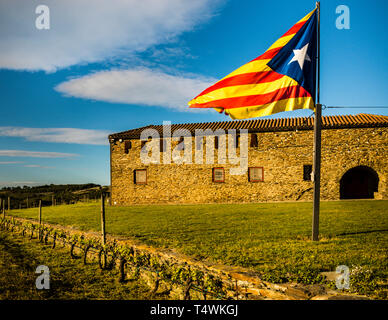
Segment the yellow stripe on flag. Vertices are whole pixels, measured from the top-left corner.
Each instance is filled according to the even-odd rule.
[[[205,95],[198,97],[195,101],[196,104],[201,104],[216,100],[253,95],[264,94],[272,92],[286,87],[293,86],[297,86],[298,82],[291,78],[283,75],[283,77],[277,80],[265,83],[242,85],[221,88],[213,91]]]
[[[277,40],[267,51],[277,48],[285,46],[295,35],[297,33],[295,33],[285,36],[282,37]],[[299,21],[298,22],[297,24],[303,22],[307,21],[315,11],[316,10],[314,10]]]
[[[270,49],[280,48],[286,45],[295,35],[295,33],[290,35],[282,37],[275,42],[267,51],[272,50]]]
[[[239,75],[247,73],[258,72],[271,71],[272,69],[266,65],[272,59],[267,59],[263,60],[255,60],[248,63],[242,66],[228,75],[219,81],[229,78],[233,76]]]
[[[317,9],[314,9],[313,11],[308,14],[303,18],[299,21],[298,22],[298,23],[306,21],[312,16]]]
[[[244,119],[257,117],[268,116],[275,113],[286,111],[290,111],[298,109],[314,109],[314,103],[312,97],[300,97],[298,98],[292,98],[281,100],[275,101],[271,103],[258,106],[243,107],[239,108],[225,110],[225,114],[229,115],[233,119]]]

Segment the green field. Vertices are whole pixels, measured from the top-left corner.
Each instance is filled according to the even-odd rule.
[[[321,240],[317,242],[310,241],[311,228],[312,204],[304,202],[296,203],[238,204],[152,206],[106,207],[107,233],[128,237],[156,247],[168,247],[202,260],[246,267],[259,272],[265,280],[276,282],[296,281],[303,283],[315,283],[320,281],[319,271],[334,271],[337,266],[346,265],[350,267],[363,266],[365,272],[358,276],[362,281],[364,277],[370,288],[374,289],[374,281],[386,283],[388,271],[388,201],[366,201],[321,202],[320,231]],[[100,206],[96,203],[82,204],[43,208],[43,220],[50,223],[73,226],[83,231],[100,230]],[[38,208],[21,210],[12,210],[10,214],[21,217],[38,219]]]

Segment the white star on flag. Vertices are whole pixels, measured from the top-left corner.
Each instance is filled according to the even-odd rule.
[[[308,47],[309,47],[309,43],[307,43],[302,49],[298,49],[294,50],[293,49],[294,55],[293,59],[287,64],[290,64],[295,61],[297,61],[299,64],[302,71],[303,69],[304,63],[306,60],[311,62],[311,60],[307,53]]]

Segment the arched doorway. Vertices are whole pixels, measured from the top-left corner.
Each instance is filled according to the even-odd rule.
[[[340,181],[340,199],[374,199],[374,192],[378,192],[378,186],[379,180],[378,175],[372,168],[365,166],[358,166],[347,171],[343,176]]]

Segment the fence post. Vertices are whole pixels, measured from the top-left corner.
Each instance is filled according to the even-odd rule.
[[[105,248],[106,239],[105,228],[105,197],[102,188],[101,189],[101,230],[102,240],[102,244]],[[105,267],[107,262],[106,258],[106,254],[104,250],[104,267]]]
[[[11,210],[10,205],[10,197],[8,197],[8,211],[10,211]]]
[[[103,192],[101,194],[101,227],[102,243],[104,246],[106,241],[105,226],[105,199]]]
[[[41,203],[42,203],[40,199],[39,201],[39,205],[38,203],[39,211],[39,219],[38,217],[39,223],[39,230],[38,237],[39,241],[42,241],[43,239],[43,232],[41,226],[41,222],[42,208]]]
[[[3,217],[5,220],[5,199],[3,199],[2,202],[2,209]]]
[[[39,200],[39,225],[41,225],[42,210],[42,200]]]

